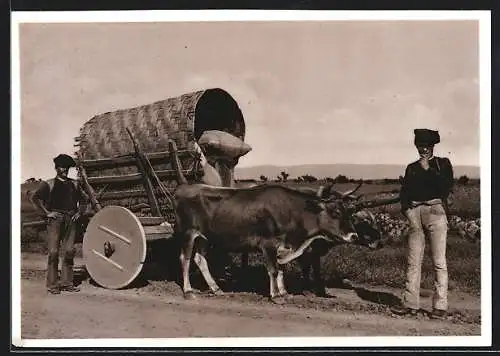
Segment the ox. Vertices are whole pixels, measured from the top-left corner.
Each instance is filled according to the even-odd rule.
[[[175,234],[180,240],[181,249],[180,260],[182,269],[183,289],[185,299],[195,298],[189,277],[190,263],[193,258],[212,293],[223,294],[210,273],[205,255],[209,246],[227,254],[231,252],[242,253],[260,251],[264,256],[270,284],[270,297],[273,302],[282,303],[287,294],[283,278],[283,270],[281,266],[303,255],[303,268],[307,270],[312,263],[316,282],[321,286],[322,282],[319,266],[321,256],[325,254],[329,247],[343,243],[354,243],[374,248],[379,247],[379,234],[357,234],[353,224],[353,214],[368,204],[351,204],[352,192],[342,194],[332,189],[332,184],[319,188],[317,192],[304,191],[274,184],[268,184],[245,188],[216,187],[204,184],[188,184],[180,168],[180,164],[174,150],[173,165],[177,174],[178,186],[174,195],[176,221]]]
[[[353,195],[361,186],[361,182],[355,189],[342,193],[332,190],[331,193],[337,199],[341,200],[346,209],[348,217],[358,237],[354,242],[355,244],[367,246],[372,249],[382,248],[382,243],[380,229],[373,214],[365,208],[388,204],[398,200],[396,199],[373,201],[360,203],[357,202],[363,195]],[[327,297],[325,282],[322,276],[320,262],[322,257],[324,256],[334,247],[345,242],[337,240],[336,241],[321,239],[313,242],[298,259],[302,271],[303,279],[303,287],[304,293],[308,294],[313,291],[316,296]],[[311,268],[313,275],[313,280],[310,279]],[[288,259],[283,261],[288,263]]]
[[[273,301],[280,302],[287,294],[283,281],[283,271],[280,265],[287,263],[302,255],[315,240],[321,239],[335,243],[361,243],[373,248],[377,247],[377,241],[359,241],[350,218],[351,212],[338,197],[330,193],[331,188],[320,189],[317,195],[303,192],[279,185],[265,185],[248,188],[224,188],[198,184],[179,186],[175,193],[176,232],[181,240],[181,251],[180,258],[183,276],[183,291],[187,299],[193,297],[189,276],[190,261],[193,257],[209,287],[215,293],[221,293],[220,289],[209,272],[208,265],[204,255],[208,246],[227,252],[237,252],[260,251],[264,256],[270,282],[270,296]],[[203,238],[195,249],[195,240],[199,237]]]
[[[344,242],[336,241],[320,239],[312,242],[310,246],[304,250],[303,254],[297,258],[301,268],[303,277],[303,289],[304,293],[308,294],[313,291],[316,296],[327,297],[324,279],[322,279],[320,262],[321,258],[329,252],[331,248]],[[357,243],[368,244],[372,248],[382,247],[380,228],[373,214],[365,208],[384,204],[394,202],[394,198],[389,201],[367,202],[361,204],[357,203],[351,217],[353,226],[358,238]],[[343,200],[345,204],[352,204],[360,199],[363,195],[353,195],[361,186],[361,182],[357,187],[349,191],[342,193],[332,190],[332,194],[338,198]],[[248,252],[242,254],[242,268],[246,269],[248,265]],[[294,188],[301,191],[316,194],[316,191],[310,188]],[[312,270],[314,279],[310,280],[311,268]],[[222,254],[217,256],[223,257]]]

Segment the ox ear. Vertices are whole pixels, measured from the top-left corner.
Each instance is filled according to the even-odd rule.
[[[318,213],[325,209],[324,203],[320,201],[316,200],[307,200],[306,203],[306,209],[315,213]]]
[[[318,198],[324,198],[330,196],[332,193],[333,184],[332,182],[328,182],[325,186],[321,185],[318,189],[317,194],[316,194]]]
[[[328,182],[325,187],[324,191],[324,195],[322,196],[328,196],[333,193],[332,192],[334,184],[333,182]]]

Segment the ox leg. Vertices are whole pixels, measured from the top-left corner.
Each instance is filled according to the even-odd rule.
[[[261,249],[265,258],[270,284],[270,298],[274,303],[281,304],[285,302],[284,298],[280,295],[280,291],[278,287],[278,279],[277,256],[277,252],[275,247],[266,246]]]
[[[201,253],[197,252],[196,251],[194,258],[194,260],[201,272],[207,284],[214,294],[219,295],[223,295],[222,291],[215,281],[210,272],[208,266],[208,264],[205,258]]]
[[[248,268],[249,260],[249,254],[247,252],[243,252],[245,253],[242,253],[241,263],[241,267],[244,271],[245,270]]]
[[[313,290],[310,276],[311,272],[311,264],[312,266],[311,258],[311,254],[309,253],[304,253],[299,259],[299,263],[302,271],[303,279],[303,294],[307,296],[312,296],[312,290]]]
[[[312,266],[314,281],[314,289],[316,296],[323,297],[328,297],[328,294],[326,292],[326,287],[324,279],[321,272],[321,265],[320,254],[316,253],[312,253]]]
[[[277,275],[277,286],[279,293],[280,296],[284,297],[288,297],[288,293],[285,287],[284,280],[284,271],[280,269],[279,268]]]
[[[185,240],[181,250],[180,257],[180,261],[182,269],[183,279],[183,291],[185,299],[192,299],[195,297],[190,281],[189,275],[190,263],[192,256],[194,247],[194,243],[199,234],[199,232],[192,230],[188,230],[185,235],[186,240]]]

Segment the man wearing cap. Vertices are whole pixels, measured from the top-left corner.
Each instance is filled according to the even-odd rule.
[[[414,143],[421,158],[407,166],[400,193],[401,210],[409,221],[410,231],[408,238],[406,281],[403,296],[403,305],[392,308],[392,312],[399,315],[416,315],[420,308],[420,299],[421,267],[423,258],[426,236],[429,242],[435,273],[432,318],[445,318],[448,307],[447,293],[448,289],[448,277],[446,255],[447,231],[448,227],[447,214],[447,199],[453,185],[453,168],[449,159],[433,155],[434,145],[440,143],[440,136],[438,131],[426,129],[414,129]]]
[[[80,289],[75,287],[73,281],[73,272],[75,233],[76,223],[83,211],[84,202],[87,196],[80,187],[77,181],[68,177],[69,168],[77,166],[72,156],[61,154],[54,158],[56,177],[43,182],[33,195],[31,199],[40,214],[48,220],[47,231],[48,262],[46,284],[48,292],[59,295],[60,291],[76,292]],[[62,241],[64,251],[60,284],[58,280],[59,245]]]

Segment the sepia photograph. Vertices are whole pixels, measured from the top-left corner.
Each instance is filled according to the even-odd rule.
[[[491,346],[490,63],[490,13],[486,11],[206,11],[12,12],[12,33],[12,343],[19,347],[192,347]]]

